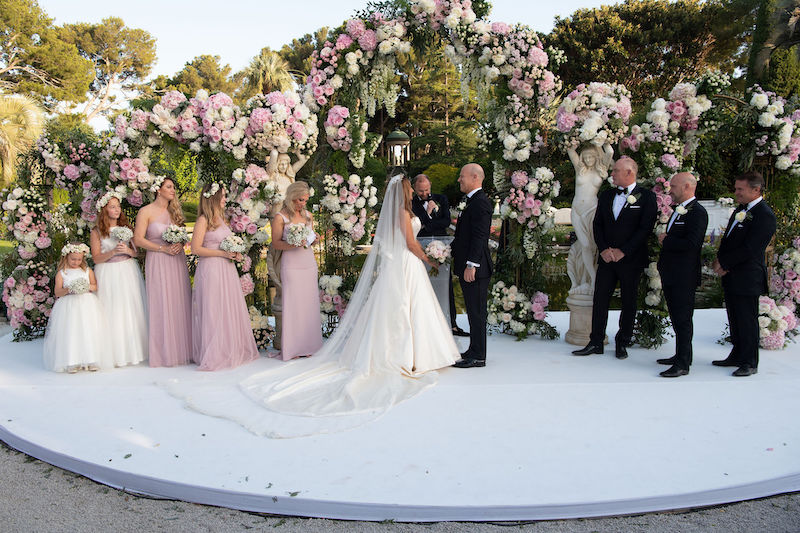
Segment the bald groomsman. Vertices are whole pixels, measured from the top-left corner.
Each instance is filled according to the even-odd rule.
[[[662,247],[658,263],[658,268],[661,278],[663,291],[676,337],[676,351],[673,357],[657,360],[658,364],[672,365],[659,374],[663,377],[673,378],[688,374],[692,359],[693,317],[696,289],[701,283],[701,251],[708,223],[708,215],[705,209],[696,199],[695,194],[697,179],[690,173],[685,172],[674,175],[670,180],[670,196],[675,204],[673,213],[666,227],[666,232],[657,235]]]
[[[589,343],[583,349],[572,351],[573,355],[584,356],[603,353],[610,300],[615,289],[619,283],[622,302],[618,331],[615,338],[615,354],[618,359],[628,358],[627,347],[631,345],[636,314],[639,280],[649,260],[647,240],[655,225],[657,210],[655,193],[637,184],[638,164],[632,159],[624,155],[616,161],[612,171],[612,180],[616,187],[605,191],[600,194],[593,224],[594,237],[600,256],[598,263],[593,301],[592,326]]]

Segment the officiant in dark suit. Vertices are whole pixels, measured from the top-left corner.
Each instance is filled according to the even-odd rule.
[[[431,181],[425,174],[418,174],[412,181],[412,185],[415,194],[412,200],[412,209],[414,213],[420,220],[422,227],[417,237],[433,237],[448,236],[447,230],[451,224],[449,202],[445,195],[431,193]],[[456,324],[456,312],[452,280],[452,275],[449,282],[449,302],[451,327],[454,335],[461,336],[470,336],[464,331]]]
[[[671,365],[670,368],[660,373],[661,377],[678,377],[688,374],[692,360],[693,318],[696,288],[701,284],[701,251],[708,223],[708,215],[705,209],[697,200],[695,196],[697,180],[691,173],[685,172],[674,175],[670,180],[670,196],[676,205],[664,231],[657,236],[662,247],[658,262],[658,269],[661,279],[663,292],[676,338],[676,351],[674,357],[656,360],[660,364]]]
[[[637,298],[640,277],[649,260],[647,239],[654,227],[657,215],[656,194],[636,183],[638,166],[633,159],[624,156],[615,162],[612,172],[614,188],[606,190],[600,194],[593,224],[594,237],[600,256],[598,263],[593,301],[592,326],[589,343],[583,349],[572,351],[574,355],[583,356],[602,353],[610,301],[618,283],[620,287],[622,305],[618,332],[615,338],[617,359],[627,358],[627,347],[631,345],[637,306]]]
[[[488,244],[492,218],[492,203],[482,188],[484,172],[481,166],[473,162],[462,167],[458,180],[461,192],[465,194],[465,198],[459,204],[460,213],[456,226],[454,239],[451,245],[453,256],[453,269],[459,279],[463,293],[470,329],[470,346],[453,366],[461,368],[481,367],[485,366],[486,356],[486,332],[488,288],[492,270],[491,257]]]
[[[738,367],[733,376],[748,376],[757,373],[759,358],[759,343],[758,306],[759,296],[768,291],[765,251],[776,230],[776,217],[763,198],[764,178],[757,172],[748,172],[737,177],[735,181],[735,196],[740,205],[731,217],[720,243],[720,247],[713,268],[721,277],[733,348],[726,359],[713,361],[714,366]]]

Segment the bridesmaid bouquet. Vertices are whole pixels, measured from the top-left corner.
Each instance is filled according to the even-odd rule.
[[[451,257],[451,247],[438,240],[432,240],[426,247],[424,251],[427,257],[436,264],[431,269],[429,273],[431,277],[436,277],[439,273],[438,265],[442,265],[448,261]]]
[[[248,248],[244,240],[240,237],[236,235],[228,235],[220,244],[220,250],[228,252],[239,253],[245,253]]]
[[[162,234],[162,238],[165,242],[173,244],[178,243],[182,244],[190,241],[191,240],[185,228],[181,226],[171,225],[166,228]]]
[[[110,229],[110,236],[111,236],[121,242],[129,242],[133,237],[133,232],[130,228],[123,226],[116,226]]]
[[[310,244],[309,240],[311,236],[310,228],[305,223],[293,223],[288,225],[287,243],[293,246],[300,246],[307,248]]]
[[[90,285],[88,281],[84,278],[79,278],[72,281],[72,282],[65,286],[68,290],[70,294],[74,294],[78,295],[80,294],[84,294],[90,291]]]

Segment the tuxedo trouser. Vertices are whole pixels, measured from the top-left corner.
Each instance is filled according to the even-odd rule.
[[[465,282],[463,278],[459,278],[464,298],[470,329],[470,344],[468,349],[465,353],[469,359],[486,360],[486,337],[487,301],[490,278],[486,277],[484,278],[478,278],[474,281],[469,283]]]
[[[592,331],[590,337],[590,345],[603,346],[608,319],[608,312],[611,298],[618,282],[621,290],[621,312],[619,322],[619,329],[615,339],[617,343],[629,344],[633,336],[633,331],[637,307],[637,300],[639,280],[644,269],[640,266],[621,263],[605,263],[601,258],[599,262],[595,282],[592,316]]]
[[[663,291],[676,339],[675,365],[687,371],[692,363],[693,353],[692,341],[693,337],[693,316],[696,286],[689,287],[678,285],[664,285]]]
[[[724,296],[729,326],[733,347],[729,357],[741,366],[758,367],[759,355],[758,295],[743,295],[731,294],[729,290],[724,290]]]

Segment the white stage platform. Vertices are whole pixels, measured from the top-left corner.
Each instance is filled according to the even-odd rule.
[[[205,416],[189,410],[154,383],[172,379],[197,379],[194,367],[171,369],[125,368],[103,373],[56,374],[42,369],[41,342],[11,343],[10,334],[0,340],[0,439],[29,455],[111,486],[154,496],[275,514],[367,520],[426,521],[492,521],[603,516],[705,506],[800,490],[800,347],[793,345],[781,352],[762,351],[758,376],[731,378],[729,369],[710,366],[711,360],[727,356],[728,348],[715,344],[726,320],[722,310],[701,310],[696,313],[695,359],[690,375],[676,379],[659,378],[655,358],[672,356],[672,341],[657,350],[631,349],[628,360],[615,360],[612,347],[605,355],[581,358],[568,355],[574,347],[560,341],[514,341],[512,337],[491,335],[486,369],[444,369],[437,386],[391,410],[378,420],[347,432],[297,439],[276,440],[255,436],[231,421]],[[227,374],[203,374],[202,379],[229,379],[283,363],[265,358]],[[563,335],[568,325],[568,314],[554,312],[552,319]]]

